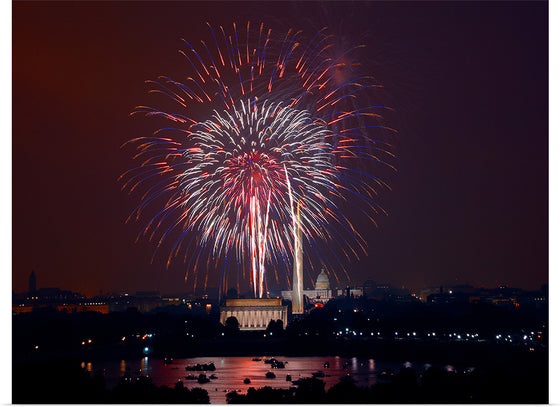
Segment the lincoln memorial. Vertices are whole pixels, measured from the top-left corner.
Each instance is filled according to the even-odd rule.
[[[281,320],[285,329],[287,325],[287,306],[283,306],[281,297],[271,299],[226,299],[226,307],[221,307],[220,312],[220,320],[221,324],[225,325],[225,321],[230,317],[235,317],[238,321],[241,330],[265,330],[271,320]]]

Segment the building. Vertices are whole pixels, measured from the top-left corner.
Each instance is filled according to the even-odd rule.
[[[325,303],[333,298],[333,292],[330,287],[330,282],[327,274],[324,269],[322,269],[316,280],[314,289],[303,290],[303,295],[307,296],[311,302],[317,303],[318,302]],[[282,298],[288,300],[292,300],[292,291],[286,290],[281,292]]]
[[[345,291],[340,294],[349,297],[355,297],[355,298],[359,297],[363,295],[363,288],[361,287],[347,287]]]
[[[149,312],[158,307],[162,305],[161,296],[158,291],[137,291],[133,299],[133,303],[140,312]]]
[[[318,302],[325,303],[333,298],[332,291],[330,288],[330,282],[327,274],[324,269],[322,269],[316,280],[315,285],[315,289],[311,290],[304,290],[304,294],[313,302],[317,303]]]
[[[323,268],[321,271],[316,280],[315,289],[318,290],[326,290],[330,289],[330,282],[328,276]]]
[[[366,296],[371,299],[378,300],[376,301],[381,301],[388,298],[392,290],[391,286],[386,283],[378,283],[372,280],[366,280],[363,285],[362,290],[362,294]]]
[[[239,324],[240,330],[265,330],[271,320],[281,320],[283,324],[283,328],[286,328],[288,319],[287,305],[282,305],[282,299],[277,298],[271,299],[227,299],[225,307],[221,307],[220,312],[220,324],[225,325],[226,320],[230,317],[235,317]]]
[[[363,295],[368,296],[374,296],[377,290],[378,285],[376,281],[369,279],[370,280],[366,280],[363,284]]]
[[[109,312],[109,305],[104,303],[85,302],[87,303],[71,304],[41,304],[37,305],[19,304],[12,305],[12,315],[31,312],[43,309],[51,309],[56,311],[69,313],[86,312],[96,312],[106,314]]]

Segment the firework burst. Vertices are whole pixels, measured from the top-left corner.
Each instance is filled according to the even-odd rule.
[[[140,233],[158,240],[157,249],[166,241],[172,241],[167,263],[190,252],[194,267],[188,266],[185,278],[196,278],[200,263],[216,270],[222,269],[220,288],[227,288],[227,268],[232,262],[248,269],[255,297],[266,296],[267,268],[284,270],[289,275],[289,259],[293,257],[294,232],[299,229],[305,241],[328,270],[326,248],[334,241],[345,256],[358,256],[360,251],[365,252],[365,242],[339,208],[339,202],[351,202],[373,221],[373,215],[381,210],[375,202],[377,190],[388,186],[357,163],[374,163],[391,166],[385,160],[391,156],[389,144],[371,137],[369,129],[384,129],[379,112],[386,107],[360,104],[361,95],[379,86],[371,77],[363,76],[341,81],[340,68],[347,53],[336,59],[328,57],[333,38],[323,29],[304,45],[301,32],[289,31],[279,38],[263,25],[252,27],[249,22],[242,29],[233,24],[232,30],[209,28],[210,41],[202,41],[197,49],[185,40],[186,50],[180,51],[188,63],[191,76],[181,83],[165,76],[151,82],[154,92],[162,92],[176,102],[181,111],[175,113],[145,106],[138,107],[133,113],[159,117],[169,121],[173,126],[159,129],[151,136],[130,140],[138,150],[135,158],[141,160],[139,166],[123,174],[123,190],[142,190],[141,203],[128,218],[138,218],[143,210],[152,205],[161,205],[160,209]],[[296,223],[294,212],[296,204],[299,215]]]

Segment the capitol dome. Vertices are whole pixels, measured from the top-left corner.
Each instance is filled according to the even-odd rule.
[[[315,284],[315,288],[316,290],[321,289],[328,289],[330,288],[330,284],[328,276],[325,271],[323,268],[318,276]]]

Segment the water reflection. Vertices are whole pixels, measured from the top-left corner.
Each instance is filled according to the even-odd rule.
[[[127,373],[133,372],[132,377],[140,373],[151,378],[154,384],[173,387],[177,381],[183,381],[184,386],[188,388],[200,387],[208,391],[211,403],[225,404],[227,392],[239,390],[243,395],[250,387],[259,388],[266,386],[288,389],[294,384],[286,379],[286,375],[290,374],[292,381],[302,378],[311,377],[312,373],[323,372],[324,376],[319,378],[325,382],[326,390],[338,383],[343,376],[351,376],[358,386],[370,386],[376,383],[378,374],[385,370],[398,372],[404,364],[380,362],[373,359],[365,359],[337,357],[296,357],[274,356],[277,360],[285,363],[285,368],[272,369],[270,364],[264,363],[264,359],[259,361],[253,361],[253,357],[212,357],[181,359],[174,359],[173,363],[164,364],[163,359],[145,357],[140,359],[109,362],[95,362],[95,370],[105,370],[106,387],[111,388],[117,384],[119,379]],[[208,383],[200,384],[195,380],[184,380],[188,373],[196,373],[197,377],[199,372],[186,371],[184,367],[210,363],[214,363],[217,370],[207,374],[214,373],[217,377]],[[276,378],[270,379],[265,376],[268,371],[275,373]],[[88,371],[92,369],[91,363],[87,363]],[[246,378],[250,379],[250,384],[243,383]]]
[[[140,367],[140,371],[141,371],[143,375],[148,376],[148,372],[151,371],[151,368],[148,362],[149,362],[149,360],[147,356],[142,359],[141,358]]]

